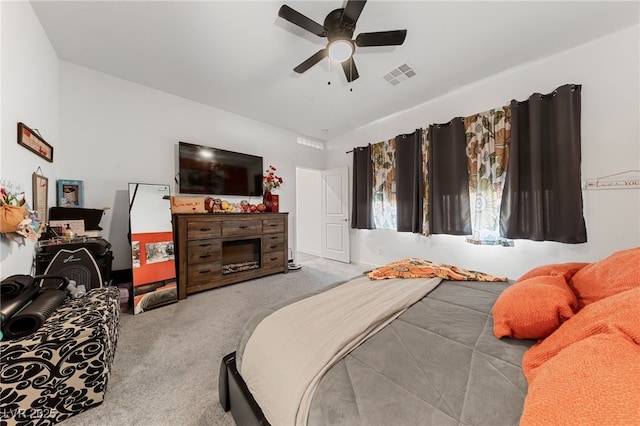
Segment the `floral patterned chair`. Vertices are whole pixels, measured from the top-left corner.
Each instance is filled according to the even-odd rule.
[[[118,287],[104,287],[91,290],[83,297],[76,299],[67,298],[35,333],[19,338],[0,342],[0,425],[52,425],[102,403],[106,389],[117,344],[120,311],[119,304],[120,293]]]

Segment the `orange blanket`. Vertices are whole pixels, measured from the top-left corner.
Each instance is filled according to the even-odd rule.
[[[640,247],[616,252],[606,258],[583,267],[568,281],[578,300],[579,309],[589,304],[627,290],[640,287]]]
[[[569,425],[640,424],[640,288],[635,288],[593,303],[585,307],[548,337],[535,345],[523,356],[523,371],[529,383],[529,390],[520,424],[524,426],[531,425]]]
[[[481,272],[464,269],[456,266],[415,258],[409,258],[390,263],[365,273],[371,280],[377,280],[395,278],[438,278],[457,281],[483,281],[488,282],[507,281],[507,277],[498,277]]]

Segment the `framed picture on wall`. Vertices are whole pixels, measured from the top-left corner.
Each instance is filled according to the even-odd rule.
[[[83,194],[83,181],[77,180],[57,180],[57,207],[71,207],[82,208],[84,203]]]
[[[47,223],[48,219],[47,215],[48,211],[48,178],[33,172],[32,177],[33,205],[33,209],[37,212],[37,217],[41,223]]]
[[[37,155],[43,158],[49,162],[53,162],[53,147],[49,144],[38,134],[23,123],[19,122],[18,125],[18,137],[17,142]]]

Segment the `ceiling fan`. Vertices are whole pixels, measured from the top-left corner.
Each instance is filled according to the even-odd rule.
[[[286,5],[281,6],[278,13],[280,17],[320,37],[326,37],[328,41],[326,48],[320,50],[293,69],[298,73],[303,73],[328,56],[335,61],[340,62],[348,82],[356,80],[359,76],[353,57],[355,46],[361,47],[402,45],[406,37],[407,30],[398,30],[361,33],[352,41],[353,35],[357,21],[367,1],[348,0],[345,7],[331,11],[325,18],[323,26]]]

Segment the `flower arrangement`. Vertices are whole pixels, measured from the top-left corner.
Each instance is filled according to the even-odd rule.
[[[37,241],[41,233],[41,229],[44,225],[38,219],[35,212],[31,210],[26,200],[24,192],[18,187],[14,189],[14,185],[10,183],[6,184],[4,182],[0,188],[0,232],[4,235],[11,241],[22,243],[24,238],[28,239],[32,241]]]
[[[280,187],[283,183],[283,179],[274,173],[278,170],[274,166],[270,165],[265,172],[263,176],[263,187],[266,192],[270,192]]]

